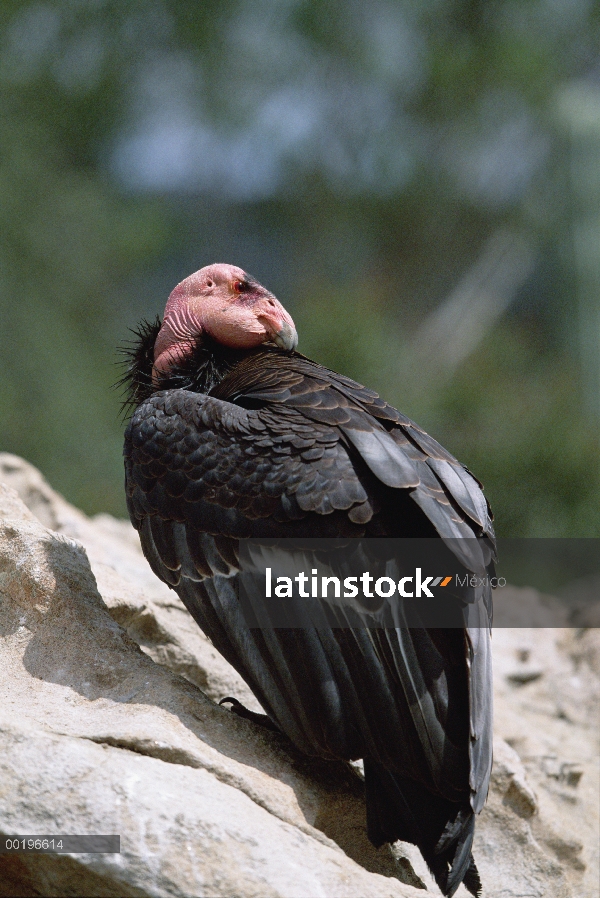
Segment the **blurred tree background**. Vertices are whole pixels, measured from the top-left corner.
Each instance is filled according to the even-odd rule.
[[[161,313],[170,289],[187,274],[215,260],[243,266],[275,292],[297,320],[301,351],[370,385],[436,436],[484,481],[502,536],[598,536],[600,520],[600,8],[593,0],[160,0],[4,0],[0,12],[0,82],[3,98],[0,174],[0,392],[1,448],[22,455],[41,468],[53,485],[86,511],[124,514],[119,407],[115,348],[139,319]]]

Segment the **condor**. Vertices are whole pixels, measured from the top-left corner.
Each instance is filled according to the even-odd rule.
[[[490,509],[475,478],[431,437],[372,391],[298,354],[295,324],[276,297],[238,267],[215,263],[187,277],[170,294],[163,319],[140,327],[126,378],[132,413],[125,436],[126,493],[129,512],[147,558],[156,575],[175,590],[206,635],[247,682],[274,725],[307,755],[348,760],[364,759],[367,834],[374,845],[403,840],[417,845],[444,895],[452,896],[462,881],[472,895],[480,895],[480,878],[471,852],[476,816],[486,800],[491,766],[492,694],[490,641],[491,591],[488,580],[477,599],[482,609],[478,627],[284,628],[265,630],[247,627],[238,601],[239,539],[433,537],[451,547],[464,576],[480,575],[460,547],[474,537],[489,547],[486,565],[493,574],[494,537]]]

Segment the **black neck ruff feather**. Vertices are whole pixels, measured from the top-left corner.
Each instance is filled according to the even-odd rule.
[[[264,346],[253,349],[234,349],[223,346],[204,333],[194,340],[184,360],[173,366],[164,374],[153,380],[154,345],[162,323],[159,316],[153,322],[143,321],[132,332],[135,339],[121,346],[119,352],[123,357],[124,373],[115,386],[123,389],[122,412],[127,415],[157,391],[175,389],[182,389],[200,393],[210,393],[230,371],[246,358],[264,350]]]

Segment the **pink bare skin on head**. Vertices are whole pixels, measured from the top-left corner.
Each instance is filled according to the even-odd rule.
[[[297,334],[292,318],[275,297],[241,269],[231,265],[219,263],[204,267],[182,281],[170,294],[165,310],[163,322],[155,343],[153,377],[164,374],[175,364],[180,363],[193,348],[197,337],[204,333],[223,345],[232,348],[252,348],[269,341],[286,350],[294,350],[297,345]]]

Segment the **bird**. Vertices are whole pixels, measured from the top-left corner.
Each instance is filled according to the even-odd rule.
[[[301,355],[294,320],[274,295],[238,266],[218,263],[205,266],[180,282],[168,297],[163,317],[141,323],[126,351],[125,404],[130,411],[124,447],[127,510],[153,572],[176,592],[207,637],[247,683],[266,713],[260,716],[229,697],[230,710],[280,731],[308,756],[347,761],[363,760],[367,835],[375,847],[400,840],[417,845],[443,895],[452,896],[462,882],[474,897],[482,888],[472,851],[475,821],[487,798],[492,760],[491,587],[495,556],[493,517],[479,481],[433,438],[372,390]],[[347,626],[327,617],[318,625],[262,627],[248,624],[240,598],[241,544],[252,539],[267,552],[279,539],[290,539],[308,565],[316,565],[328,541],[340,541],[339,570],[346,564],[342,549],[362,540],[374,570],[390,570],[389,543],[399,541],[410,548],[418,538],[441,547],[447,564],[466,575],[445,603],[456,614],[449,626],[419,619],[387,619],[385,626],[360,626],[345,608]]]

